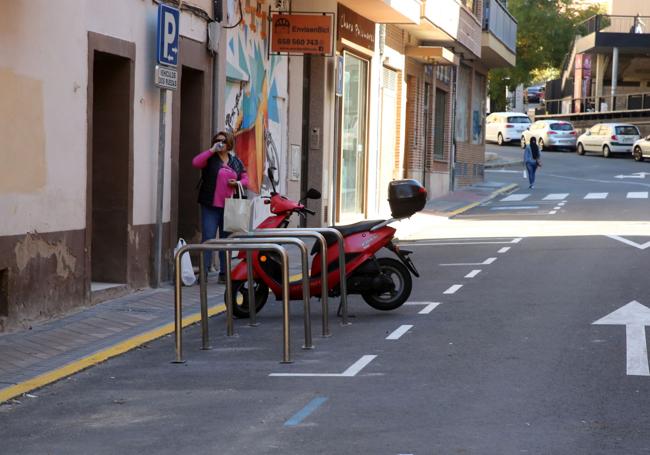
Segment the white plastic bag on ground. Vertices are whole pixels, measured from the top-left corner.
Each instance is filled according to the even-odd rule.
[[[181,279],[182,283],[186,286],[192,286],[196,281],[196,277],[193,268],[189,252],[186,252],[181,258]],[[174,257],[180,248],[186,245],[184,238],[179,238],[178,242],[174,250]]]

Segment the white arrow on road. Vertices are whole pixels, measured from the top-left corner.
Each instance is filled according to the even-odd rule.
[[[634,173],[630,175],[618,175],[613,178],[622,179],[630,178],[633,179],[645,179],[650,173],[644,172],[637,172],[639,173]]]
[[[648,363],[648,356],[645,330],[645,326],[650,325],[650,309],[636,301],[632,301],[627,304],[593,323],[595,325],[626,325],[627,375],[640,376],[650,376],[650,371]]]
[[[622,237],[614,235],[606,235],[606,237],[613,239],[634,247],[638,249],[644,250],[650,247],[650,241],[642,244],[637,243],[628,239],[626,239]]]

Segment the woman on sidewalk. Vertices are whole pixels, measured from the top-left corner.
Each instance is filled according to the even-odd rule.
[[[536,139],[535,137],[531,137],[529,142],[526,146],[524,150],[524,164],[525,164],[529,181],[529,188],[532,189],[534,188],[536,169],[541,166],[541,153],[537,145]]]
[[[214,136],[211,143],[211,148],[197,155],[192,161],[193,167],[202,169],[198,200],[201,208],[202,242],[215,238],[218,230],[220,238],[227,237],[229,233],[223,231],[224,221],[224,211],[225,199],[231,197],[239,182],[243,187],[247,187],[249,182],[245,167],[242,162],[234,153],[234,136],[230,133],[221,131]],[[225,282],[225,251],[219,252],[220,268],[218,282]],[[204,254],[206,267],[210,267],[212,260],[212,253],[207,250]]]

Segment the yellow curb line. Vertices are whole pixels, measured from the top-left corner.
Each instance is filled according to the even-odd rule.
[[[488,200],[490,200],[501,194],[511,191],[518,188],[518,184],[513,183],[493,192],[485,201],[475,202],[451,212],[449,212],[448,217],[449,218],[453,217],[457,215],[473,208],[479,205]]]
[[[0,403],[20,395],[42,387],[78,372],[82,370],[100,363],[112,357],[122,354],[143,344],[174,332],[174,323],[169,323],[140,335],[136,336],[93,354],[82,358],[66,365],[28,380],[0,390]],[[200,313],[183,318],[182,327],[186,327],[200,321]],[[208,316],[213,316],[225,312],[225,304],[219,304],[208,309]]]

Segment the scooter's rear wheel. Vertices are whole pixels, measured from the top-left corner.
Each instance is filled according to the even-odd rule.
[[[398,260],[391,258],[379,258],[378,261],[381,273],[389,277],[394,282],[394,290],[382,293],[365,293],[361,295],[364,301],[374,308],[383,311],[387,311],[395,309],[402,305],[409,297],[412,289],[412,278],[407,268]]]
[[[248,281],[233,281],[232,285],[233,315],[239,319],[249,318],[248,285]],[[269,289],[266,284],[255,281],[255,303],[256,312],[260,311],[266,303],[269,295]]]

